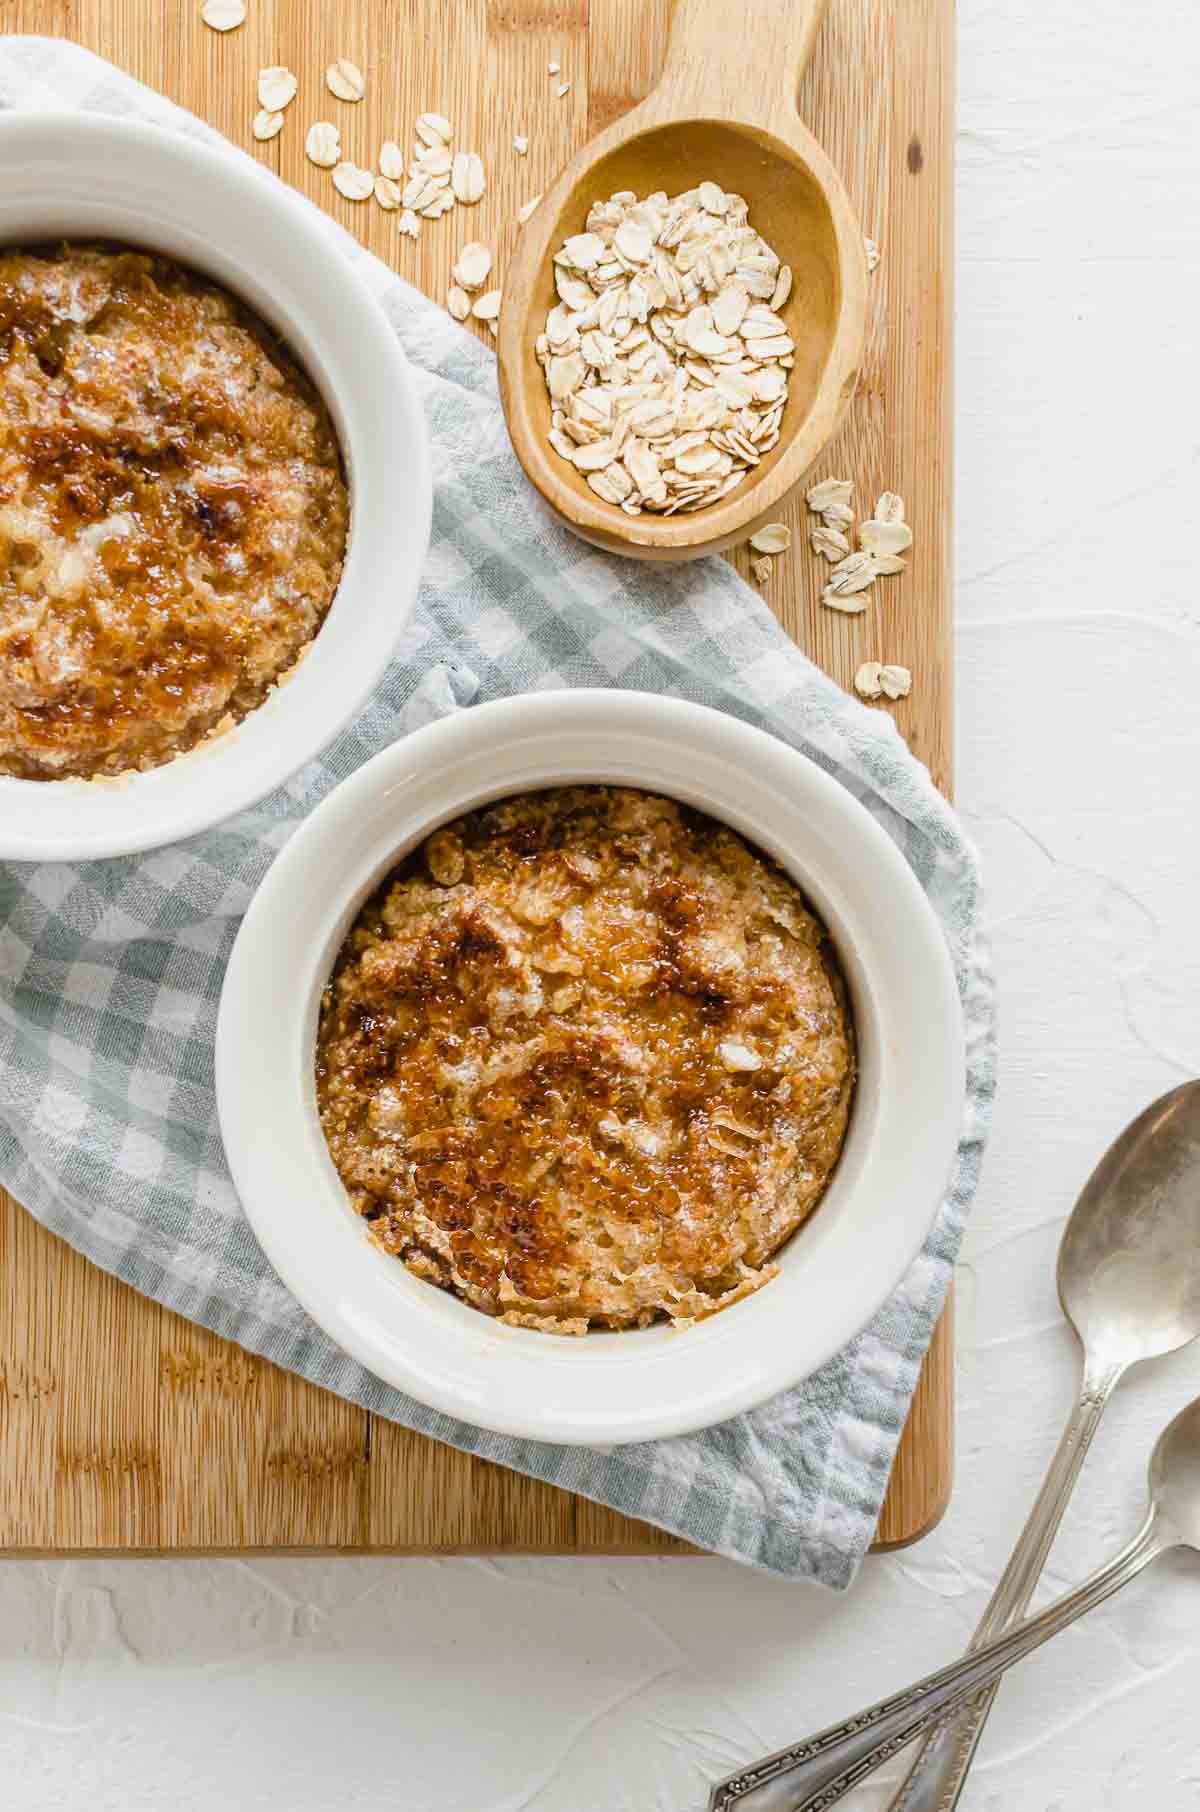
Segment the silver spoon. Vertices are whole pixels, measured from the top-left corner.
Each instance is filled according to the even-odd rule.
[[[1086,1185],[1065,1228],[1058,1253],[1057,1278],[1061,1306],[1083,1349],[1080,1392],[1032,1511],[970,1644],[970,1653],[1021,1619],[1029,1604],[1090,1445],[1115,1386],[1131,1365],[1175,1351],[1200,1335],[1200,1081],[1175,1088],[1145,1109],[1109,1148]],[[999,1685],[995,1685],[929,1734],[890,1804],[890,1812],[954,1812]]]
[[[1175,1350],[1200,1335],[1200,1082],[1189,1082],[1152,1103],[1113,1144],[1089,1179],[1067,1224],[1059,1249],[1058,1286],[1063,1309],[1083,1348],[1083,1373],[1078,1399],[1028,1521],[973,1640],[972,1652],[1018,1620],[1028,1605],[1089,1446],[1115,1385],[1131,1364]],[[892,1804],[892,1812],[953,1812],[996,1690],[993,1686],[930,1735]],[[753,1803],[753,1812],[800,1804],[786,1795]]]
[[[1124,1549],[1076,1589],[1055,1601],[1036,1617],[853,1718],[716,1785],[708,1802],[712,1812],[822,1812],[902,1747],[997,1680],[1006,1669],[1113,1594],[1159,1555],[1179,1546],[1200,1551],[1200,1402],[1198,1398],[1177,1416],[1159,1437],[1149,1467],[1150,1506],[1140,1531]]]

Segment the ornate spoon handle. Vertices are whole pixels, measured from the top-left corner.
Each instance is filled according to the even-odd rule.
[[[1110,1596],[1174,1542],[1159,1528],[1152,1510],[1136,1537],[1124,1550],[1077,1588],[1051,1604],[1035,1618],[858,1715],[715,1785],[709,1800],[711,1812],[822,1812],[902,1747],[999,1678],[1006,1669]]]
[[[1089,1447],[1117,1382],[1126,1368],[1120,1365],[1095,1370],[1086,1366],[1078,1401],[1069,1419],[1029,1517],[967,1651],[973,1652],[1022,1618],[1034,1592]],[[997,1681],[952,1717],[937,1725],[927,1736],[908,1773],[890,1803],[889,1812],[954,1812],[999,1685]]]

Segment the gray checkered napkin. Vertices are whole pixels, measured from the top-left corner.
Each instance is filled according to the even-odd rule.
[[[183,845],[140,857],[80,865],[0,866],[0,1178],[41,1221],[97,1263],[164,1305],[385,1417],[658,1524],[702,1546],[785,1575],[845,1588],[872,1538],[895,1449],[976,1187],[994,1083],[993,1007],[974,856],[956,819],[882,713],[859,706],[797,652],[758,597],[721,561],[656,570],[604,557],[560,530],[531,495],[507,446],[491,357],[473,338],[329,222],[330,257],[349,257],[386,310],[413,367],[432,441],[435,490],[433,538],[414,619],[380,688],[356,724],[261,807]],[[729,1423],[686,1438],[605,1451],[565,1449],[499,1437],[436,1414],[384,1385],[329,1342],[281,1287],[247,1227],[225,1166],[213,1102],[213,1031],[222,972],[242,914],[277,850],[327,792],[379,749],[431,719],[524,689],[611,685],[694,699],[758,724],[814,758],[869,808],[905,853],[941,921],[956,963],[969,1036],[963,1129],[953,1176],[925,1248],[902,1285],[862,1336],[804,1385]],[[215,133],[77,47],[45,39],[0,38],[0,107],[24,109],[75,107],[140,118],[222,145]]]

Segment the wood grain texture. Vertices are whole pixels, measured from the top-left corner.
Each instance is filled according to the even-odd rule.
[[[658,1531],[383,1423],[180,1320],[97,1271],[0,1194],[0,1548],[9,1552],[208,1551],[246,1548],[687,1552]],[[441,299],[456,252],[471,238],[491,244],[501,273],[515,240],[517,207],[541,189],[587,136],[647,93],[663,61],[669,0],[353,0],[250,0],[247,25],[225,38],[202,27],[198,0],[0,0],[0,27],[74,38],[201,115],[332,212],[402,274]],[[796,545],[773,569],[768,600],[801,647],[845,685],[864,658],[904,661],[916,674],[913,697],[894,708],[900,730],[946,791],[951,783],[950,492],[951,157],[953,0],[833,0],[800,92],[801,113],[842,174],[854,207],[884,256],[872,283],[863,382],[842,430],[812,474],[853,476],[860,507],[886,488],[903,493],[916,538],[909,571],[877,586],[878,601],[859,619],[820,607],[821,564],[808,552],[802,499],[784,506]],[[489,174],[485,200],[426,226],[418,246],[397,236],[395,215],[345,201],[303,156],[303,130],[316,117],[338,121],[347,155],[369,165],[385,136],[410,149],[415,115],[432,108],[455,121],[459,148],[480,150]],[[878,1535],[894,1546],[925,1532],[946,1507],[952,1472],[952,1345],[945,1321],[932,1346],[897,1461]],[[249,133],[257,68],[282,61],[300,75],[300,91],[278,140],[254,147]],[[325,92],[321,72],[335,56],[349,56],[367,72],[367,98],[349,107]],[[558,59],[572,91],[557,100],[545,66]],[[529,133],[529,156],[513,153],[514,132]],[[748,549],[730,556],[749,578]]]

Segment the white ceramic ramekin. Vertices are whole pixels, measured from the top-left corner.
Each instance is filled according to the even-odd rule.
[[[86,859],[147,849],[191,835],[258,801],[321,750],[359,709],[382,674],[412,607],[430,533],[431,485],[425,425],[404,354],[378,303],[297,195],[245,158],[219,155],[179,134],[96,114],[11,114],[0,116],[0,243],[27,244],[68,237],[119,240],[174,257],[230,288],[277,330],[320,391],[332,416],[348,472],[352,509],[348,557],[334,603],[318,636],[291,676],[235,730],[160,768],[112,781],[22,781],[0,776],[0,859]]]
[[[950,1172],[964,1099],[964,1050],[959,1000],[945,941],[927,900],[896,847],[867,811],[822,769],[770,736],[707,708],[631,692],[565,691],[523,696],[470,710],[418,732],[377,756],[327,797],[281,852],[249,909],[231,957],[219,1011],[215,1071],[221,1127],[235,1186],[265,1252],[289,1288],[328,1334],[374,1373],[435,1409],[500,1432],[558,1443],[615,1443],[669,1436],[726,1419],[809,1375],[860,1330],[903,1276],[924,1241]],[[394,862],[436,826],[485,801],[533,788],[579,781],[624,783],[664,793],[709,811],[776,858],[801,885],[831,932],[851,991],[861,1071],[845,1149],[825,1199],[783,1251],[781,1274],[750,1297],[687,1331],[662,1327],[569,1339],[500,1324],[419,1279],[370,1243],[330,1160],[316,1114],[312,1056],[320,996],[345,932],[363,900]]]

